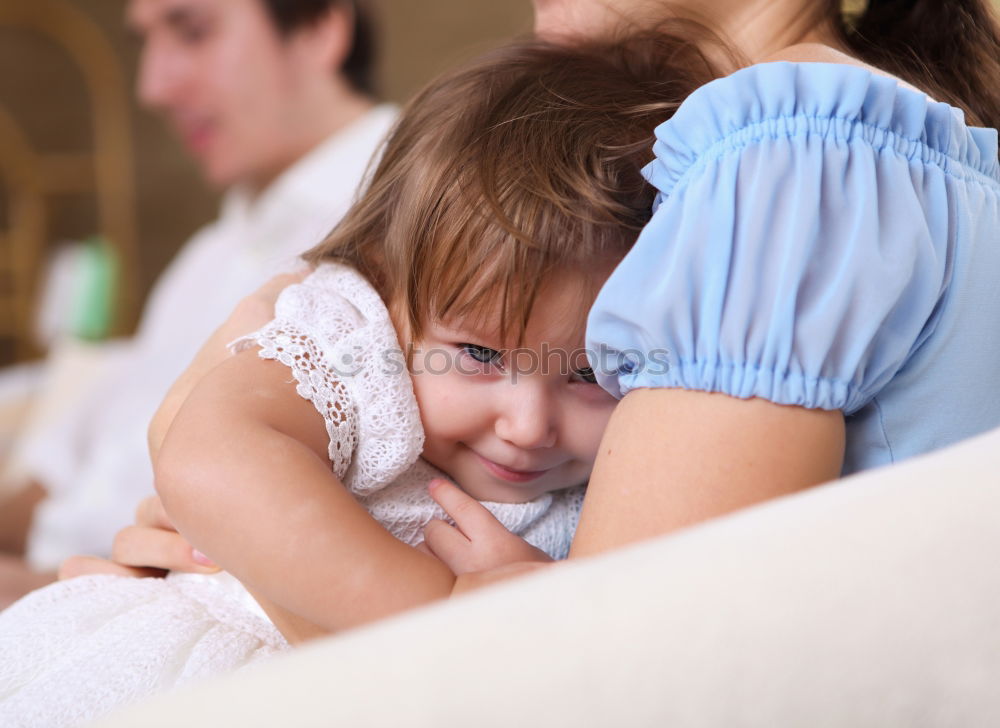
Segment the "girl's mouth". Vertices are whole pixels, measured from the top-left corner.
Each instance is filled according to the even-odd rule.
[[[503,465],[475,453],[486,469],[495,476],[507,481],[512,482],[523,483],[532,481],[546,474],[549,470],[528,471],[516,470]]]

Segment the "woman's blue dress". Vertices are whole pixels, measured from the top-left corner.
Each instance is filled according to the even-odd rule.
[[[653,218],[601,291],[588,320],[588,344],[601,385],[618,396],[640,387],[673,387],[845,412],[847,439],[845,474],[923,453],[1000,425],[1000,168],[996,130],[966,126],[962,112],[858,67],[816,63],[767,63],[748,68],[699,88],[657,132],[655,157],[644,172],[659,191]]]

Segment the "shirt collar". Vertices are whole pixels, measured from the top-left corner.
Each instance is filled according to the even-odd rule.
[[[367,158],[372,149],[380,149],[381,142],[387,135],[398,114],[398,109],[394,104],[384,103],[376,106],[348,125],[335,132],[278,176],[268,187],[255,198],[246,187],[235,186],[226,193],[222,205],[223,217],[241,219],[267,215],[273,210],[292,206],[309,211],[329,200],[330,191],[343,185],[345,179],[358,180],[360,176],[351,169],[369,162]],[[364,159],[359,159],[359,150],[363,150]]]

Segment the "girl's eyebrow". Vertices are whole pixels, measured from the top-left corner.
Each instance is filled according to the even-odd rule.
[[[469,324],[458,322],[447,324],[441,321],[437,321],[432,324],[438,329],[437,333],[446,338],[465,343],[473,343],[493,349],[500,350],[505,348],[500,341],[498,332],[486,332]]]

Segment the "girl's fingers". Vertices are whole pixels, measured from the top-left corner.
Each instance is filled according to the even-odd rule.
[[[470,542],[460,531],[449,524],[439,519],[433,519],[424,527],[424,543],[429,549],[431,553],[443,562],[454,572],[464,570],[465,564],[462,558],[469,550]]]
[[[198,563],[207,560],[192,549],[191,545],[178,533],[161,529],[141,526],[130,526],[119,531],[114,540],[111,558],[120,565],[127,567],[141,567],[199,573],[214,573],[220,569],[210,563]]]
[[[74,556],[63,561],[59,568],[57,577],[61,580],[89,575],[116,575],[134,577],[157,577],[166,574],[163,570],[148,568],[131,567],[122,565],[109,560],[91,556]]]
[[[477,501],[453,484],[443,480],[436,479],[429,484],[429,491],[434,500],[455,520],[458,529],[441,520],[432,520],[424,529],[425,541],[435,556],[448,566],[455,575],[462,575],[472,572],[488,571],[517,562],[550,562],[549,556],[511,532]]]
[[[451,594],[453,596],[491,586],[497,583],[529,575],[543,568],[546,568],[552,564],[541,562],[519,562],[510,564],[487,571],[475,572],[458,575]]]
[[[463,534],[470,539],[474,540],[485,536],[499,529],[506,534],[506,530],[483,505],[450,482],[442,479],[435,479],[429,484],[428,489],[431,496],[446,512],[455,522]]]

